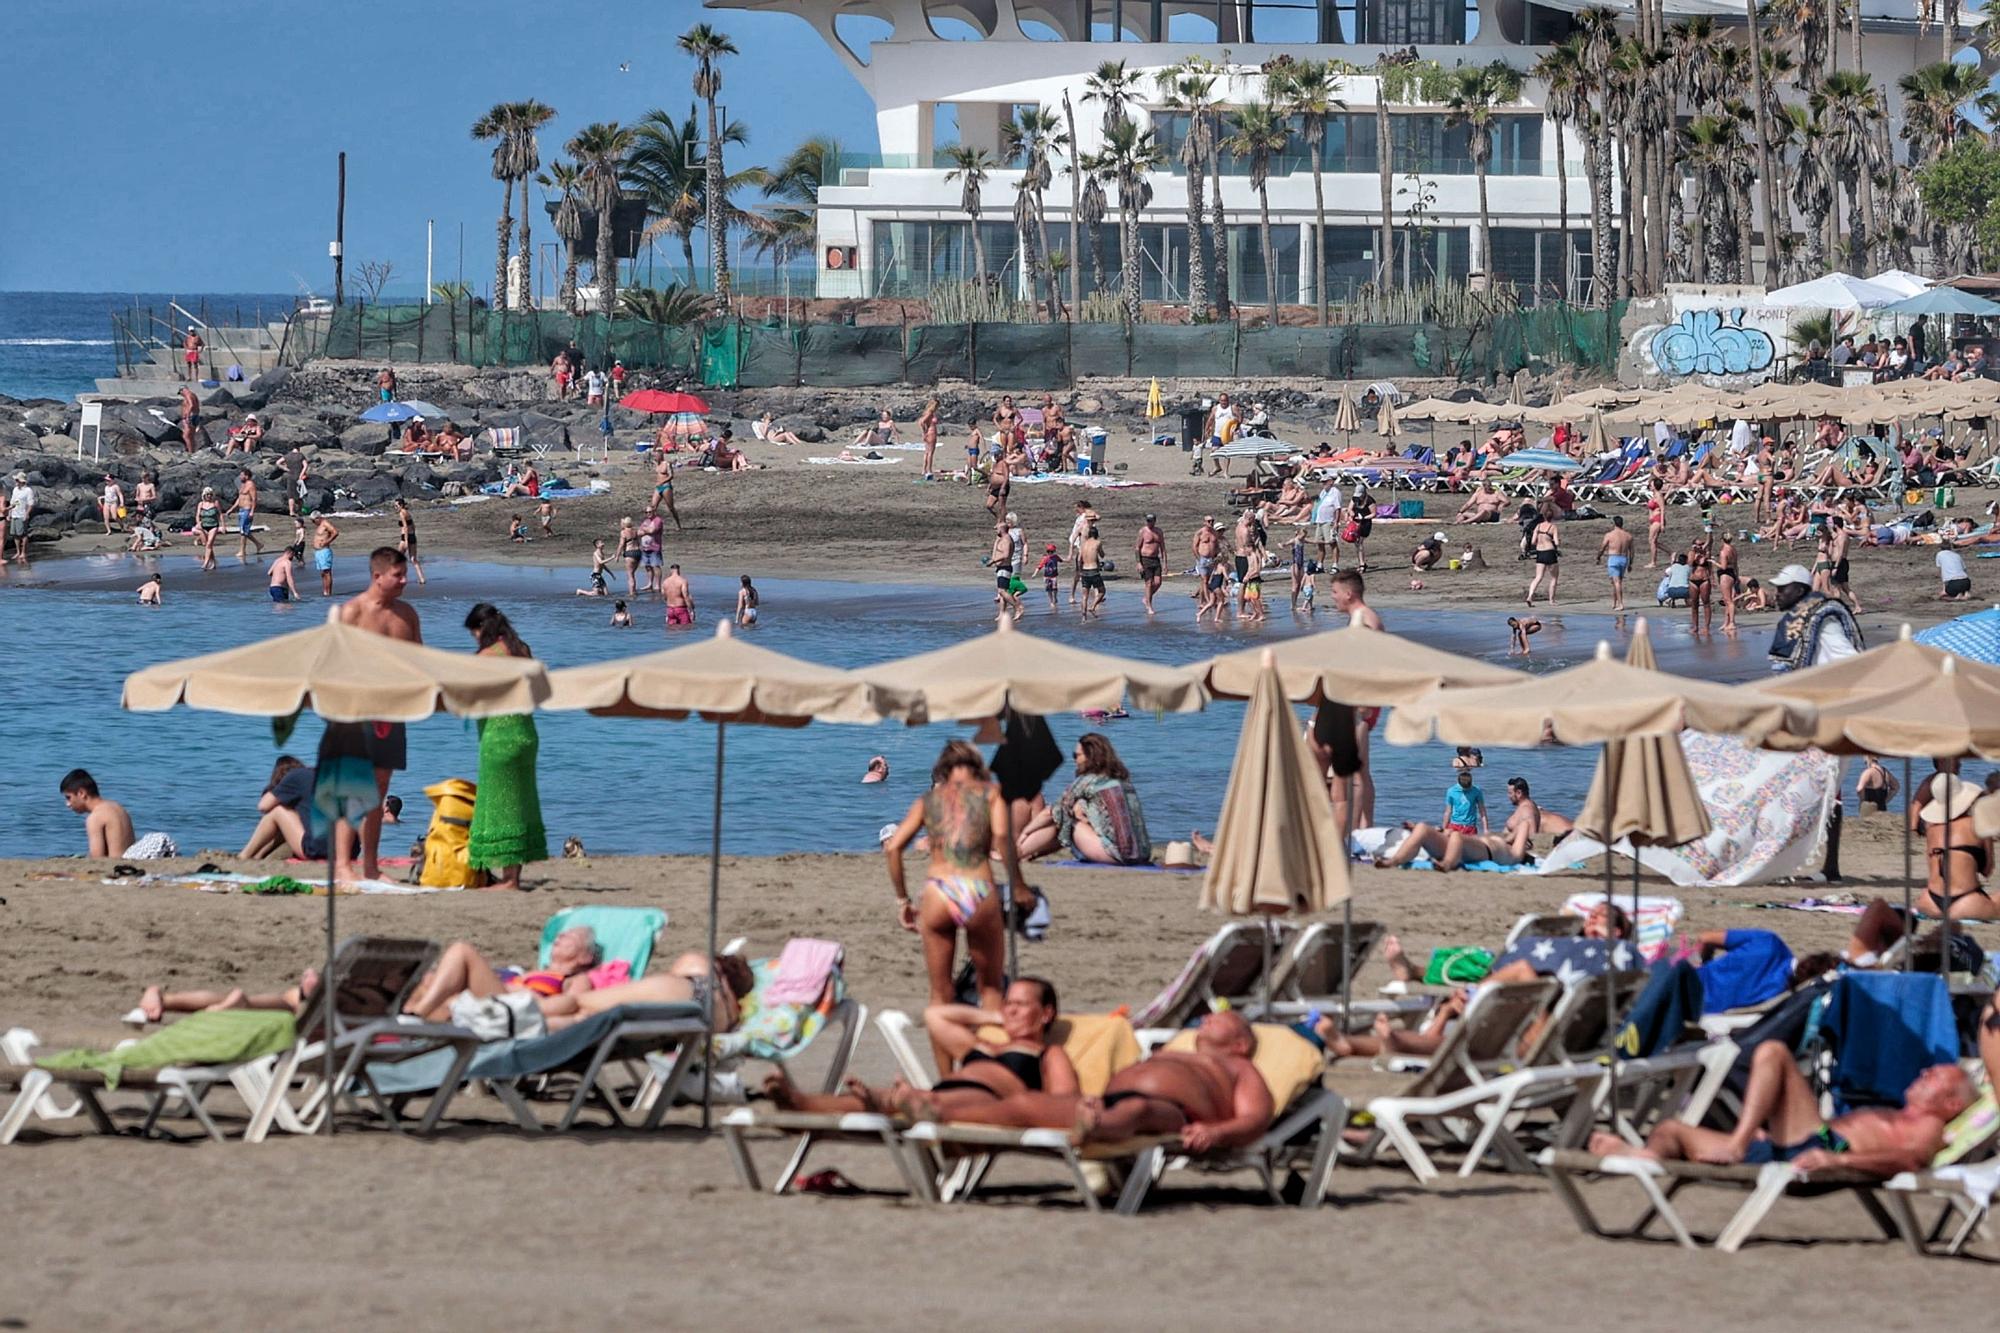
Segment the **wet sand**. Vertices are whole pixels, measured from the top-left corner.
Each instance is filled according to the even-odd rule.
[[[657,1135],[595,1130],[538,1141],[511,1128],[490,1099],[460,1100],[439,1142],[409,1141],[372,1128],[324,1141],[281,1137],[258,1147],[83,1137],[79,1120],[32,1128],[1,1154],[13,1206],[0,1221],[0,1318],[31,1328],[474,1327],[648,1318],[668,1326],[770,1319],[822,1327],[1114,1328],[1323,1326],[1330,1312],[1355,1326],[1687,1329],[1724,1312],[1736,1328],[1917,1328],[1990,1295],[1990,1275],[1976,1263],[1919,1262],[1875,1235],[1859,1206],[1847,1200],[1780,1205],[1775,1235],[1836,1237],[1822,1244],[1761,1243],[1732,1258],[1584,1239],[1540,1179],[1487,1173],[1427,1190],[1395,1170],[1340,1168],[1333,1205],[1311,1215],[1269,1206],[1249,1175],[1194,1185],[1173,1179],[1141,1219],[1086,1216],[1040,1167],[1004,1166],[995,1202],[926,1210],[887,1197],[771,1199],[739,1191],[719,1142],[698,1139],[684,1113]],[[0,863],[6,943],[0,1024],[31,1026],[52,1046],[119,1040],[118,1018],[146,983],[277,985],[320,953],[325,902],[98,884],[107,866],[61,861]],[[1145,1002],[1218,922],[1196,909],[1196,876],[1037,867],[1030,877],[1053,897],[1057,930],[1024,956],[1078,1011]],[[767,954],[798,932],[842,941],[853,995],[874,1008],[919,1009],[926,993],[916,941],[897,927],[879,857],[803,855],[725,862],[720,930]],[[498,957],[525,961],[549,912],[574,903],[660,905],[671,911],[668,950],[700,946],[707,864],[695,858],[602,858],[549,863],[534,893],[340,899],[341,930],[468,938]],[[1356,917],[1385,921],[1416,955],[1440,944],[1495,943],[1514,919],[1600,880],[1358,870]],[[1839,946],[1851,918],[1744,909],[1744,900],[1798,898],[1808,886],[1682,892],[1689,928],[1775,928],[1799,950]],[[1900,841],[1894,818],[1848,821],[1847,888],[1899,897]],[[883,1155],[827,1148],[818,1160],[875,1193],[894,1184]],[[893,1064],[872,1030],[857,1049],[856,1073],[886,1078]],[[1691,1206],[1697,1226],[1718,1227],[1737,1200],[1723,1196]],[[1632,1196],[1604,1194],[1615,1218],[1637,1211]],[[228,1124],[242,1112],[226,1089],[214,1102]],[[781,1159],[770,1145],[758,1151],[769,1177]],[[1378,958],[1363,987],[1385,978]]]

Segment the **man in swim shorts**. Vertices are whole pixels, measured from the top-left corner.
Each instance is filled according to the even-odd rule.
[[[1605,565],[1612,589],[1612,608],[1614,612],[1624,610],[1624,578],[1630,568],[1635,539],[1625,528],[1623,516],[1613,516],[1611,529],[1603,536],[1597,558]]]
[[[1163,581],[1164,573],[1163,559],[1166,544],[1163,532],[1158,526],[1156,514],[1147,514],[1138,536],[1135,550],[1142,589],[1142,601],[1148,615],[1154,614],[1155,609],[1153,600]]]
[[[1214,600],[1215,590],[1220,586],[1213,576],[1216,572],[1216,562],[1221,546],[1221,535],[1212,515],[1205,515],[1191,540],[1191,551],[1194,558],[1194,572],[1197,582],[1195,597],[1197,604],[1197,623],[1212,609],[1217,609]]]
[[[360,824],[361,877],[370,880],[380,878],[379,847],[383,804],[393,772],[407,768],[406,727],[400,723],[364,722],[347,724],[329,723],[321,740],[320,765],[323,782],[329,759],[360,758],[372,765],[376,796]],[[370,583],[362,592],[339,607],[341,623],[404,642],[422,643],[420,619],[416,610],[401,599],[408,580],[407,559],[399,550],[387,546],[375,548],[369,559]],[[352,879],[352,830],[343,819],[336,827],[334,843],[335,877]],[[340,874],[344,861],[348,874]]]
[[[239,561],[248,561],[251,546],[255,546],[257,555],[261,556],[264,549],[260,540],[253,535],[252,525],[258,502],[258,491],[251,473],[246,467],[239,471],[237,496],[233,508],[237,518],[237,528],[239,536]]]
[[[678,564],[672,564],[661,586],[666,609],[666,624],[669,628],[690,627],[694,624],[694,605],[691,589]]]
[[[1901,1110],[1865,1109],[1827,1120],[1821,1116],[1818,1095],[1801,1073],[1786,1042],[1771,1039],[1754,1048],[1736,1127],[1729,1131],[1706,1129],[1668,1118],[1653,1131],[1644,1147],[1633,1147],[1618,1135],[1601,1133],[1591,1138],[1590,1149],[1599,1155],[1697,1161],[1716,1164],[1788,1162],[1802,1171],[1839,1167],[1885,1177],[1924,1169],[1944,1144],[1945,1126],[1971,1105],[1975,1092],[1967,1075],[1954,1063],[1925,1068],[1906,1091]]]
[[[1069,1094],[1029,1092],[953,1111],[954,1120],[1028,1128],[1082,1129],[1086,1141],[1119,1141],[1145,1135],[1179,1134],[1182,1147],[1194,1152],[1238,1147],[1255,1141],[1269,1128],[1277,1110],[1267,1083],[1252,1062],[1256,1037],[1248,1021],[1237,1011],[1210,1013],[1196,1029],[1194,1052],[1162,1051],[1111,1076],[1102,1099]]]
[[[329,597],[333,596],[333,545],[340,535],[340,530],[323,515],[316,516],[313,532],[313,553],[315,569],[320,575],[323,596]]]

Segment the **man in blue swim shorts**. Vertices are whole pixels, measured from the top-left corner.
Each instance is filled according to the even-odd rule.
[[[1624,610],[1624,579],[1631,566],[1634,538],[1625,528],[1623,516],[1613,516],[1611,527],[1603,537],[1597,558],[1604,563],[1612,586],[1612,608],[1614,612]]]
[[[340,535],[338,528],[323,515],[319,515],[315,519],[312,541],[315,570],[320,574],[323,596],[333,596],[333,545]]]

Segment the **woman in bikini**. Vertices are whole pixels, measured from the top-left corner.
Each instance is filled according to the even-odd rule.
[[[932,480],[935,472],[934,459],[940,421],[939,399],[933,397],[928,399],[916,422],[923,445],[923,478],[927,481]]]
[[[932,1005],[954,1002],[953,974],[958,933],[964,932],[982,1009],[999,1009],[1005,949],[1002,913],[996,894],[992,857],[1000,855],[1019,913],[1033,909],[1034,899],[1022,881],[1016,842],[1007,835],[1007,807],[977,750],[965,740],[948,741],[931,771],[932,786],[915,801],[884,845],[888,874],[902,928],[921,935]],[[916,899],[907,892],[902,855],[920,832],[927,835],[930,852],[926,878]],[[949,1068],[949,1052],[933,1037],[938,1068]]]
[[[638,577],[642,555],[642,543],[636,526],[630,516],[622,517],[617,541],[617,549],[626,571],[628,586],[628,597],[636,598],[638,594]]]
[[[1970,811],[1984,793],[1980,788],[1952,774],[1940,774],[1931,781],[1931,798],[1918,812],[1923,821],[1929,871],[1927,887],[1915,904],[1920,912],[1957,919],[2000,920],[2000,905],[1982,884],[1993,867],[1993,840],[1978,836]]]
[[[1064,1048],[1048,1040],[1059,1011],[1055,987],[1043,978],[1021,977],[1011,984],[998,1011],[957,1003],[928,1006],[924,1017],[935,1051],[943,1052],[938,1068],[953,1072],[922,1092],[901,1081],[887,1088],[872,1088],[850,1078],[841,1094],[810,1094],[799,1091],[781,1069],[766,1082],[764,1090],[781,1109],[823,1113],[889,1110],[928,1120],[958,1120],[964,1110],[1030,1092],[1076,1095],[1080,1090],[1076,1072]],[[1005,1040],[982,1040],[981,1027],[1001,1027]]]
[[[1689,574],[1689,603],[1692,634],[1699,635],[1711,631],[1713,626],[1713,607],[1712,598],[1715,570],[1708,539],[1705,535],[1691,543],[1688,554]]]
[[[1656,568],[1660,544],[1664,536],[1665,524],[1665,504],[1663,484],[1657,476],[1653,480],[1645,503],[1647,516],[1647,540],[1649,555],[1647,569]]]
[[[221,525],[223,510],[212,488],[204,487],[201,499],[197,506],[195,514],[195,530],[197,541],[203,552],[200,567],[204,570],[216,569],[214,546]]]
[[[1732,540],[1725,533],[1713,559],[1717,578],[1717,591],[1723,611],[1723,633],[1734,635],[1737,628],[1735,619],[1738,599],[1743,589],[1737,552]]]

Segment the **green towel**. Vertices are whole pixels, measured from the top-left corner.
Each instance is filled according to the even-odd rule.
[[[89,1069],[103,1073],[107,1089],[115,1090],[122,1070],[151,1070],[171,1066],[204,1065],[248,1062],[289,1049],[296,1040],[294,1015],[286,1011],[231,1010],[192,1014],[150,1036],[108,1052],[77,1049],[59,1052],[37,1059],[38,1065],[50,1069]]]
[[[314,892],[313,887],[287,875],[277,874],[252,884],[245,885],[241,891],[247,894],[272,895],[308,895]]]

